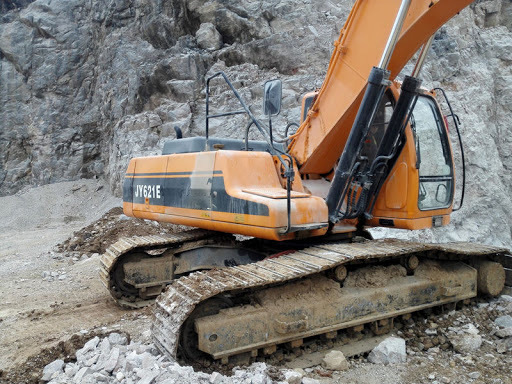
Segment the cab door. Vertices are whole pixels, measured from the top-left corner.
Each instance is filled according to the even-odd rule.
[[[452,152],[445,123],[437,103],[430,93],[419,94],[410,120],[405,132],[406,139],[405,144],[381,190],[368,224],[374,226],[385,226],[406,229],[420,229],[449,224],[453,201],[455,180]]]

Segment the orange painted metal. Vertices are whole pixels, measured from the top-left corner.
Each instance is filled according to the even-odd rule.
[[[203,190],[205,195],[217,192],[211,189],[212,184],[209,179],[222,176],[226,194],[232,198],[263,205],[268,207],[268,215],[248,214],[217,210],[213,207],[209,209],[198,209],[157,205],[151,201],[146,204],[124,202],[125,214],[140,218],[185,225],[224,232],[240,234],[275,240],[295,239],[296,233],[282,233],[287,225],[287,201],[278,191],[284,191],[272,156],[266,152],[226,151],[217,151],[137,158],[131,160],[126,178],[146,178],[148,173],[165,173],[165,176],[149,176],[153,178],[170,179],[185,178],[189,179],[191,187],[197,190]],[[305,230],[308,236],[321,236],[327,231],[327,208],[323,199],[303,192],[299,177],[296,181],[299,190],[293,192],[291,202],[291,226],[301,226],[313,224],[324,227],[319,229]],[[168,193],[162,186],[162,194]]]
[[[420,210],[418,206],[419,186],[419,171],[416,167],[417,159],[417,154],[415,146],[415,142],[410,125],[408,125],[405,132],[406,136],[406,142],[404,147],[381,190],[372,213],[373,219],[368,221],[365,225],[372,226],[382,226],[379,220],[384,219],[389,220],[393,220],[394,228],[407,229],[417,229],[432,228],[432,217],[442,217],[442,225],[449,225],[453,205],[442,209],[426,210]],[[394,83],[390,90],[392,90],[396,99],[398,96],[398,84]],[[452,154],[451,145],[448,140],[449,147]],[[446,131],[446,124],[444,128]]]
[[[357,0],[354,6],[335,46],[324,82],[306,120],[300,126],[289,147],[289,151],[297,161],[303,174],[324,174],[330,171],[342,152],[360,103],[371,68],[377,64],[382,54],[400,4],[401,0]],[[471,0],[413,0],[388,68],[393,79],[414,54],[430,37],[436,30],[457,13],[473,1]]]
[[[154,178],[180,179],[190,184],[190,190],[199,192],[199,199],[214,201],[212,183],[213,177],[222,177],[225,198],[235,204],[246,202],[268,208],[268,215],[236,209],[219,209],[213,206],[206,208],[171,206],[146,198],[143,203],[124,202],[125,214],[136,217],[273,240],[285,240],[300,236],[319,236],[326,233],[328,216],[326,203],[323,198],[309,194],[303,187],[299,174],[298,163],[301,175],[313,178],[330,172],[343,149],[362,97],[370,69],[379,62],[401,0],[357,0],[339,37],[322,88],[316,92],[316,100],[288,148],[296,162],[294,166],[296,176],[292,184],[291,205],[291,226],[303,227],[302,231],[284,234],[287,223],[286,181],[279,160],[265,152],[227,151],[223,150],[138,158],[131,161],[127,171],[127,179]],[[372,213],[373,218],[364,224],[371,226],[381,226],[391,222],[395,228],[418,229],[432,227],[432,218],[436,217],[444,225],[448,224],[452,208],[421,211],[418,206],[419,175],[413,134],[409,125],[406,130],[406,143],[380,193]],[[424,42],[443,24],[472,1],[468,0],[413,0],[389,66],[392,80]],[[339,224],[340,231],[351,230],[356,223],[352,220]],[[389,88],[396,100],[399,93],[399,84],[395,83]],[[183,193],[191,193],[185,186]]]

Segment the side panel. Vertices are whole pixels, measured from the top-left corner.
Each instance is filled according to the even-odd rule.
[[[277,240],[282,240],[295,237],[295,233],[287,234],[282,233],[287,224],[287,205],[286,194],[278,177],[272,156],[265,152],[225,151],[215,151],[140,158],[132,160],[125,180],[124,197],[125,213],[130,216],[191,226],[207,229]],[[299,190],[293,193],[291,203],[292,212],[291,219],[292,225],[325,225],[323,229],[309,231],[309,237],[324,234],[327,226],[327,209],[324,200],[302,192],[302,186],[298,185]]]

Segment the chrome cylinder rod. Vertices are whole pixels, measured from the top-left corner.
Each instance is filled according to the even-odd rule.
[[[423,46],[416,63],[411,76],[417,78],[423,66],[429,50],[431,46],[434,39],[435,34],[435,32]]]
[[[397,42],[410,6],[412,0],[403,0],[400,7],[385,48],[381,59],[378,67],[382,69],[387,69],[388,65]]]

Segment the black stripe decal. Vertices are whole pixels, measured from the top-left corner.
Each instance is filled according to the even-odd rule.
[[[225,189],[224,178],[220,176],[209,177],[143,178],[126,178],[123,185],[123,201],[138,204],[145,204],[145,199],[149,198],[149,204],[170,207],[193,209],[207,211],[264,216],[269,216],[269,210],[267,205],[233,197],[228,194]]]

